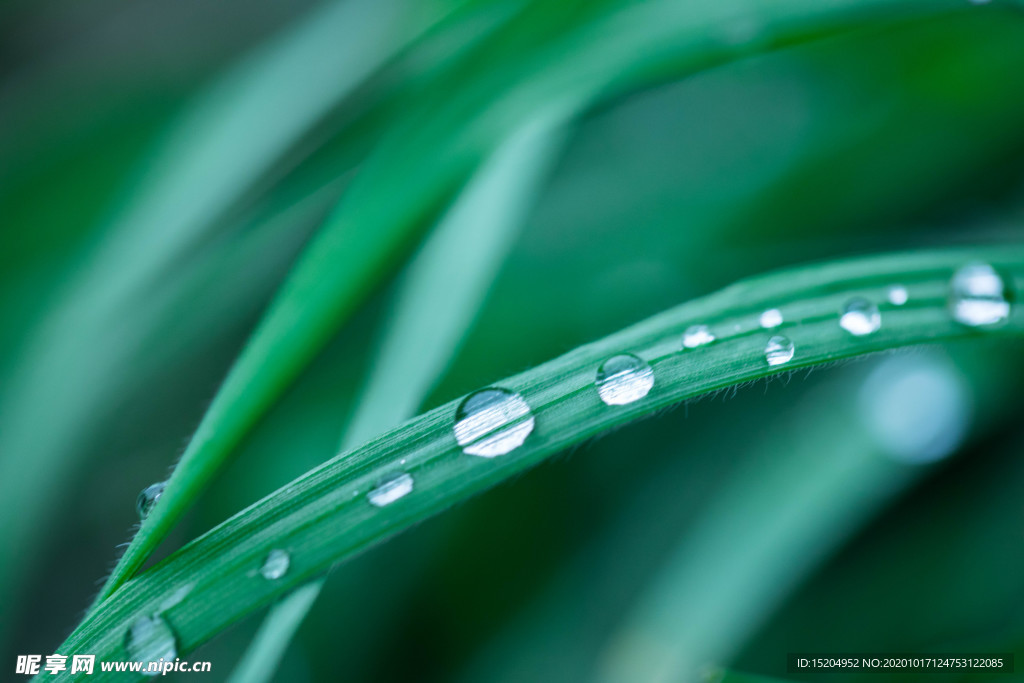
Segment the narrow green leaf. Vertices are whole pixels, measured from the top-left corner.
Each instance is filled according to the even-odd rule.
[[[684,399],[740,383],[825,362],[894,348],[955,339],[1017,337],[1024,333],[1024,309],[1014,305],[1004,323],[983,329],[956,323],[949,311],[949,281],[955,269],[975,259],[990,262],[1004,278],[1013,302],[1024,285],[1024,246],[1007,246],[899,254],[807,266],[747,280],[707,297],[689,302],[500,383],[500,387],[520,393],[531,409],[536,425],[522,446],[494,459],[464,454],[452,435],[457,401],[450,402],[324,464],[205,534],[117,591],[117,596],[93,611],[59,650],[96,653],[99,658],[121,659],[125,629],[140,616],[161,612],[176,633],[179,652],[187,653],[241,617],[320,574],[332,565],[583,440]],[[650,364],[656,381],[646,397],[626,405],[605,405],[594,388],[595,370],[609,356],[625,352],[636,354]],[[882,324],[876,333],[854,338],[838,324],[844,306],[854,296],[879,304]],[[393,504],[379,507],[367,503],[366,493],[399,468],[413,478],[416,489]],[[269,552],[280,547],[292,555],[287,574],[271,582],[257,572]],[[794,358],[782,365],[769,365],[765,354],[772,335],[785,334],[794,344]],[[683,350],[680,335],[693,324],[708,324],[717,337],[712,344]],[[785,323],[771,330],[762,329],[759,316],[767,308],[780,308]],[[894,282],[906,287],[909,298],[904,305],[889,304],[887,294]],[[177,605],[165,607],[167,600],[187,587],[189,592]]]
[[[79,453],[78,443],[122,389],[121,367],[153,330],[142,325],[154,318],[150,297],[171,264],[183,258],[216,224],[331,109],[386,60],[439,17],[440,8],[409,13],[405,0],[336,0],[315,11],[214,82],[184,114],[152,156],[135,191],[111,221],[97,250],[29,345],[16,377],[6,386],[0,413],[0,452],[22,453],[25,457],[0,459],[0,482],[15,482],[0,499],[5,523],[3,545],[31,553],[33,530],[44,522],[48,501],[35,492],[61,490],[69,483],[72,469],[65,464]],[[8,591],[15,582],[5,574],[19,570],[25,563],[5,563],[0,569],[0,587]]]

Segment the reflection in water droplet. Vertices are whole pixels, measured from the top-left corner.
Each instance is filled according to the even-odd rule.
[[[844,307],[840,322],[841,327],[854,336],[866,336],[879,330],[881,325],[881,316],[877,305],[860,297],[849,300]]]
[[[287,572],[290,566],[290,556],[285,550],[279,549],[273,549],[268,554],[260,570],[263,577],[269,580],[277,580],[284,576]]]
[[[522,445],[534,428],[534,418],[528,405],[519,394],[503,389],[494,387],[474,392],[461,403],[456,412],[454,430],[456,440],[466,454],[484,457],[495,457],[508,453]]]
[[[765,310],[760,316],[759,321],[761,327],[765,329],[769,329],[777,327],[783,323],[783,316],[780,310],[776,308]]]
[[[165,490],[167,482],[158,482],[144,489],[139,495],[136,502],[136,509],[140,519],[145,520]]]
[[[907,289],[900,285],[895,285],[890,287],[887,294],[889,302],[896,306],[902,306],[907,302],[909,297]]]
[[[795,351],[795,345],[790,339],[782,335],[775,335],[770,338],[767,343],[765,349],[765,357],[769,366],[776,366],[784,364],[788,362],[794,357]]]
[[[955,320],[967,326],[985,326],[1001,322],[1009,316],[1009,303],[1006,297],[1006,286],[1000,275],[988,264],[977,262],[964,265],[954,273],[950,285],[950,310]]]
[[[169,596],[165,600],[161,602],[159,611],[163,612],[168,610],[175,606],[184,600],[194,587],[195,583],[189,583],[180,587]]]
[[[407,473],[399,473],[385,480],[367,494],[367,498],[370,503],[378,507],[383,507],[398,500],[411,492],[414,487],[414,482],[412,476]]]
[[[173,662],[177,655],[177,647],[175,634],[162,616],[158,614],[150,616],[142,616],[135,620],[128,628],[125,636],[124,645],[129,660],[143,663],[143,675],[152,676],[159,675],[163,672],[158,669],[154,671],[146,671],[149,662],[169,661]]]
[[[861,416],[869,433],[876,439],[884,452],[894,459],[911,463],[928,463],[947,457],[959,447],[968,431],[971,415],[971,401],[968,386],[961,373],[949,359],[933,351],[918,355],[890,357],[875,367],[862,386],[858,399]]]
[[[714,341],[715,337],[707,325],[699,324],[691,326],[684,331],[682,344],[684,348],[696,348],[710,343]]]
[[[608,405],[625,405],[636,401],[646,396],[654,385],[654,374],[652,368],[643,360],[633,354],[620,354],[603,361],[596,374],[595,384],[601,400]]]

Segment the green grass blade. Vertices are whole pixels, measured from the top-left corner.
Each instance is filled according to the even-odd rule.
[[[388,322],[382,333],[370,374],[342,440],[341,449],[352,448],[415,414],[456,354],[513,243],[561,145],[561,118],[553,111],[529,121],[501,147],[470,182],[411,261],[402,278]],[[261,683],[271,679],[288,644],[322,588],[324,579],[318,579],[287,596],[271,609],[228,683]]]
[[[424,218],[467,177],[476,165],[513,126],[542,104],[576,112],[599,99],[650,83],[654,75],[684,74],[778,40],[816,34],[845,22],[885,13],[914,14],[944,12],[956,4],[904,0],[842,1],[825,7],[802,0],[790,0],[767,13],[758,42],[739,48],[733,43],[707,40],[709,26],[728,26],[748,3],[683,6],[667,1],[634,5],[626,2],[595,6],[592,12],[561,14],[536,6],[495,40],[492,59],[468,59],[450,72],[468,83],[453,94],[449,78],[439,77],[420,108],[413,108],[400,131],[383,143],[335,215],[301,261],[214,400],[170,480],[165,493],[113,571],[99,597],[100,602],[136,572],[255,423],[326,342],[401,249]],[[545,59],[522,61],[523,50],[536,48],[540,38]]]
[[[278,603],[274,605],[242,658],[227,680],[228,683],[252,683],[271,680],[292,638],[319,595],[322,585],[322,580],[317,580],[298,588]]]
[[[122,637],[129,624],[141,615],[162,612],[177,635],[179,651],[187,653],[241,617],[316,576],[332,565],[573,445],[620,425],[691,397],[763,377],[839,359],[929,342],[1021,336],[1024,331],[1024,310],[1014,305],[1006,322],[992,329],[971,328],[955,322],[949,313],[948,292],[952,271],[971,260],[992,262],[1006,280],[1013,299],[1024,284],[1024,246],[1006,246],[898,254],[806,266],[743,281],[710,296],[689,302],[502,382],[498,385],[521,393],[532,409],[537,425],[523,446],[497,459],[464,455],[454,440],[452,429],[457,402],[448,403],[324,464],[212,530],[120,589],[116,598],[97,608],[61,647],[61,651],[97,653],[98,658],[122,659]],[[593,386],[595,370],[606,357],[623,352],[636,353],[652,366],[656,381],[649,395],[623,407],[604,405]],[[852,337],[837,324],[844,304],[854,295],[879,303],[882,327],[868,337]],[[380,508],[369,505],[364,496],[382,478],[400,469],[413,477],[416,490],[393,504]],[[764,354],[766,341],[774,334],[786,334],[795,344],[795,357],[784,366],[768,366]],[[275,581],[264,580],[257,570],[273,548],[287,548],[292,557],[289,573]],[[681,351],[680,334],[693,323],[709,324],[718,337],[713,344]],[[786,322],[773,331],[760,328],[760,313],[771,306],[780,309]],[[888,288],[896,282],[906,286],[910,299],[903,307],[887,303]],[[190,592],[179,605],[163,608],[166,599],[188,586]]]
[[[19,482],[0,498],[5,520],[3,542],[8,547],[30,548],[33,529],[42,523],[47,502],[32,491],[63,488],[69,468],[60,464],[76,456],[77,442],[102,410],[107,409],[121,384],[114,380],[124,359],[132,356],[141,338],[153,330],[139,329],[142,319],[151,319],[147,295],[171,266],[210,231],[226,211],[236,205],[324,115],[426,25],[430,12],[407,13],[401,0],[330,2],[225,74],[200,95],[153,154],[140,185],[106,230],[106,239],[36,337],[17,377],[8,384],[0,414],[0,451],[26,453],[32,457],[0,460],[0,481]],[[14,583],[3,576],[7,566],[0,570],[0,587]]]

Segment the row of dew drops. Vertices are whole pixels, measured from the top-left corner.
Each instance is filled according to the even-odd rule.
[[[504,455],[521,446],[533,431],[535,422],[531,409],[520,394],[498,387],[490,387],[471,394],[456,408],[454,437],[465,454],[489,458]],[[984,263],[970,263],[957,270],[950,281],[949,312],[957,322],[974,328],[998,324],[1008,318],[1010,309],[1005,282],[993,267]],[[597,369],[594,384],[600,399],[609,406],[627,405],[645,397],[654,386],[655,376],[651,366],[636,355],[624,353],[607,358]],[[171,661],[177,657],[174,633],[159,613],[137,619],[128,629],[124,645],[134,661]],[[839,320],[839,326],[853,337],[866,337],[881,329],[882,320],[878,305],[862,297],[854,297],[844,305]],[[383,508],[413,492],[414,482],[412,475],[402,472],[384,479],[367,494],[368,503]],[[768,366],[782,366],[794,359],[796,348],[792,340],[781,334],[774,334],[767,340],[763,354]],[[276,549],[269,553],[259,571],[263,578],[272,581],[284,577],[291,565],[288,551]],[[682,337],[682,350],[689,350],[712,344],[717,339],[708,325],[697,324],[687,328]],[[137,510],[143,520],[164,491],[166,481],[147,487],[138,497]],[[760,313],[759,326],[766,330],[778,329],[784,322],[783,313],[775,307]],[[898,307],[907,303],[909,295],[905,286],[893,285],[887,292],[888,303]]]

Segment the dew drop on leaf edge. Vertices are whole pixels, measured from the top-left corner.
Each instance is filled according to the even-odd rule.
[[[413,477],[407,473],[400,473],[384,480],[367,494],[367,500],[376,507],[384,507],[402,498],[413,491],[414,485]]]
[[[128,626],[125,636],[124,645],[129,660],[143,663],[143,675],[151,676],[160,675],[162,671],[146,671],[148,662],[173,661],[177,656],[177,647],[176,636],[164,617],[159,614],[140,616]]]
[[[683,347],[687,349],[697,348],[711,343],[716,339],[708,326],[703,324],[697,324],[689,327],[684,331],[682,342]]]
[[[890,303],[896,306],[902,306],[908,301],[909,297],[907,289],[901,285],[893,285],[888,289],[887,296]]]
[[[641,399],[646,396],[654,385],[654,374],[650,365],[640,358],[632,354],[620,354],[608,358],[598,368],[595,379],[595,386],[602,401],[608,405],[625,405]]]
[[[769,366],[777,366],[782,365],[792,360],[795,354],[795,345],[788,337],[781,335],[773,335],[767,342],[765,348],[765,358]]]
[[[764,329],[770,329],[780,326],[783,322],[783,316],[780,310],[776,308],[772,308],[764,311],[759,318],[759,324]]]
[[[949,298],[950,313],[956,321],[966,326],[975,327],[994,325],[1003,321],[1009,316],[1010,306],[1006,292],[1006,284],[997,271],[988,263],[974,262],[963,266],[954,273],[950,281]]]
[[[454,428],[455,439],[466,454],[490,458],[506,454],[521,446],[534,428],[535,421],[529,406],[520,394],[498,387],[490,387],[473,393],[465,398],[456,410]]]
[[[136,501],[136,510],[141,521],[145,520],[163,493],[167,485],[167,481],[163,481],[151,485],[144,489],[139,495]]]
[[[853,336],[866,336],[878,331],[881,326],[881,315],[877,305],[861,297],[856,297],[849,300],[844,306],[840,320],[840,326]]]
[[[287,551],[280,549],[274,549],[269,552],[260,569],[261,575],[268,580],[276,580],[282,578],[287,572],[290,566],[290,557]]]

